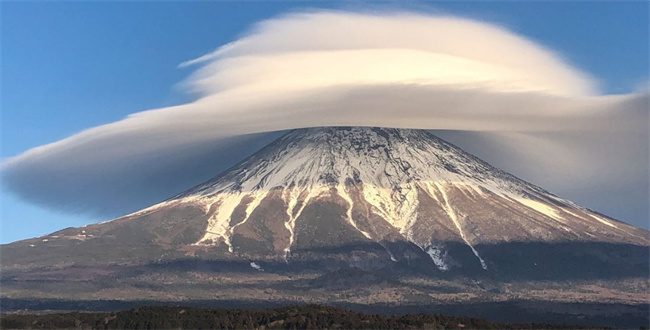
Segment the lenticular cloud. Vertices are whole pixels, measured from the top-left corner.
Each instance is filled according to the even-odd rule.
[[[529,91],[550,93],[556,95],[579,96],[592,95],[595,91],[595,83],[586,75],[564,63],[550,51],[497,26],[455,17],[434,17],[412,14],[368,15],[335,12],[321,13],[291,15],[261,23],[247,36],[198,59],[185,62],[182,66],[205,62],[210,62],[196,73],[192,84],[196,90],[206,95],[233,89],[306,89],[331,85],[396,83],[441,86],[451,86],[457,88],[483,88],[500,92]]]
[[[374,126],[430,129],[491,162],[555,192],[642,226],[635,215],[647,213],[648,94],[599,96],[597,80],[566,63],[557,53],[496,25],[455,17],[400,13],[371,14],[340,12],[312,12],[288,15],[256,24],[246,35],[202,57],[180,64],[196,70],[182,84],[198,97],[193,103],[135,113],[120,121],[89,129],[61,141],[35,148],[3,162],[3,178],[8,189],[27,199],[50,207],[97,211],[109,216],[128,212],[165,198],[213,176],[288,129],[321,126]],[[626,200],[646,200],[618,212],[616,199],[597,197],[605,193],[611,198],[612,188],[631,194]]]

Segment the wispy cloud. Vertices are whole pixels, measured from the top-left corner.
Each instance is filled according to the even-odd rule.
[[[174,194],[221,171],[272,138],[268,135],[248,135],[302,127],[325,126],[380,126],[458,131],[449,138],[467,146],[486,144],[484,149],[499,150],[499,159],[473,151],[536,183],[569,192],[577,185],[587,185],[604,194],[613,194],[607,187],[648,185],[647,165],[648,147],[648,93],[599,96],[598,81],[565,62],[553,51],[495,25],[451,16],[430,16],[407,12],[376,14],[324,11],[292,14],[259,23],[249,33],[205,56],[185,62],[179,66],[200,66],[183,84],[200,97],[190,104],[140,112],[114,123],[92,128],[57,142],[35,148],[3,163],[3,179],[8,188],[27,199],[52,207],[123,213]],[[468,136],[484,136],[473,144]]]

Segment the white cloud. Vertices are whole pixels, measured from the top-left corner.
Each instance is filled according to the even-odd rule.
[[[372,14],[337,12],[314,12],[289,15],[260,23],[249,34],[198,59],[180,65],[203,65],[183,83],[200,97],[194,103],[140,112],[114,123],[92,128],[63,140],[28,151],[3,163],[3,174],[6,185],[21,196],[48,206],[126,212],[172,195],[215,174],[269,140],[269,136],[240,136],[249,134],[315,126],[379,126],[479,132],[450,135],[469,149],[482,143],[507,158],[507,163],[488,154],[482,156],[513,172],[562,194],[575,185],[589,185],[605,194],[614,194],[609,188],[624,182],[632,186],[647,183],[647,140],[648,122],[647,93],[612,96],[598,95],[596,80],[564,62],[556,53],[493,24],[446,16],[429,16],[410,13]],[[466,137],[482,135],[487,139],[473,142]]]

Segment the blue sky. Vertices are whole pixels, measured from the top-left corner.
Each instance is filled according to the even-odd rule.
[[[607,94],[627,93],[638,89],[648,81],[648,11],[648,2],[493,2],[410,2],[406,5],[395,2],[266,2],[36,2],[3,1],[1,5],[1,95],[0,99],[2,158],[15,156],[31,148],[59,140],[87,128],[116,121],[133,112],[185,103],[193,98],[176,85],[192,71],[176,68],[179,63],[205,54],[237,38],[253,23],[287,12],[310,8],[383,10],[398,9],[448,13],[493,22],[508,28],[558,52],[572,65],[595,76],[601,83],[602,91]],[[107,220],[99,216],[69,214],[42,208],[21,200],[7,191],[2,189],[0,242],[4,243],[48,233],[63,228]]]

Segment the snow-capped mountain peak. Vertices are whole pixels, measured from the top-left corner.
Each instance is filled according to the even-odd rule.
[[[311,244],[303,234],[333,221],[347,233],[345,239],[380,243],[402,241],[412,243],[428,254],[440,270],[448,270],[453,262],[446,252],[448,244],[455,242],[467,245],[483,269],[487,269],[489,262],[483,259],[476,245],[504,242],[558,241],[618,241],[647,244],[647,238],[636,228],[578,206],[500,170],[425,131],[419,130],[356,127],[303,128],[292,131],[237,165],[207,182],[137,214],[141,214],[180,204],[200,205],[205,211],[208,224],[204,235],[194,244],[206,246],[227,245],[229,252],[235,254],[247,250],[251,242],[262,240],[268,253],[288,260],[293,248]],[[315,209],[321,210],[318,221],[313,220]],[[393,261],[398,259],[390,249],[385,249]],[[336,205],[322,210],[319,205]]]

